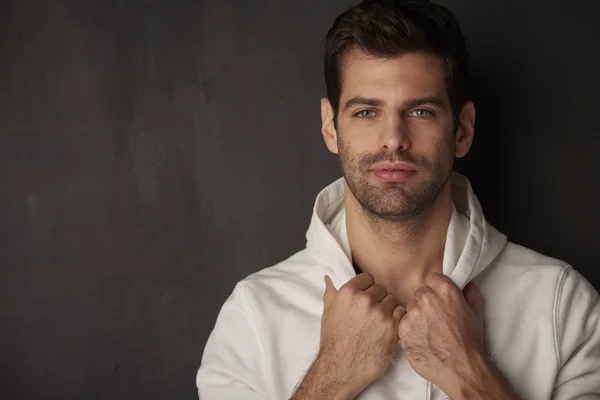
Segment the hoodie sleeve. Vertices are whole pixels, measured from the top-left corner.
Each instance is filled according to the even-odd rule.
[[[579,273],[570,266],[563,270],[558,286],[555,308],[555,338],[557,347],[559,367],[552,396],[552,400],[576,400],[591,399],[600,400],[600,299],[598,293],[590,283]]]
[[[254,323],[251,310],[243,296],[243,284],[238,283],[230,296],[223,305],[219,313],[215,326],[208,339],[197,375],[196,382],[200,400],[267,400],[264,378],[264,361],[261,341]]]

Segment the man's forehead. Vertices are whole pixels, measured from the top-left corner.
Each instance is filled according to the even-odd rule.
[[[445,72],[443,59],[439,56],[423,52],[411,52],[392,58],[376,57],[368,54],[358,49],[353,49],[346,54],[341,71],[341,82],[343,97],[352,96],[359,94],[363,95],[366,93],[349,93],[351,92],[368,90],[385,91],[394,91],[401,90],[413,93],[426,92],[440,95],[445,93]]]

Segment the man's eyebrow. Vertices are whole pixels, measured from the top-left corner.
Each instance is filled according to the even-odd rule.
[[[437,96],[428,96],[428,97],[409,99],[403,103],[406,108],[410,108],[426,104],[431,104],[436,105],[443,108],[445,107],[445,104],[441,98]]]
[[[441,98],[437,96],[429,96],[421,98],[415,98],[406,100],[402,105],[406,108],[410,108],[426,104],[432,104],[444,108],[445,104]],[[360,105],[375,106],[380,106],[384,103],[382,100],[374,98],[367,98],[358,96],[350,99],[343,105],[342,112],[343,112],[354,106]]]
[[[350,99],[345,103],[342,109],[342,113],[343,112],[354,106],[360,105],[377,106],[381,106],[383,103],[383,101],[375,98],[367,98],[358,96]]]

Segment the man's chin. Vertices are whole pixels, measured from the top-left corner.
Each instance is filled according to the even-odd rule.
[[[391,193],[392,188],[384,191],[378,190],[374,190],[370,192],[370,196],[366,196],[359,200],[363,208],[371,213],[382,217],[397,218],[413,215],[419,207],[414,204],[411,197],[406,195],[405,191],[399,188],[396,188],[395,193]]]
[[[389,180],[382,180],[375,177],[371,177],[368,180],[368,186],[372,187],[375,191],[378,189],[384,191],[398,191],[409,190],[409,188],[413,187],[418,183],[416,179],[412,178],[397,181]]]
[[[374,207],[367,211],[372,214],[378,217],[383,219],[396,220],[403,220],[414,217],[419,213],[417,208],[413,207],[387,207],[383,208],[379,207]]]

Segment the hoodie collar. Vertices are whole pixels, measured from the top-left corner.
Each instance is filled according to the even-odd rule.
[[[504,247],[507,241],[506,236],[487,223],[478,200],[474,194],[467,178],[455,172],[451,175],[452,212],[446,238],[443,263],[443,273],[448,276],[462,289],[471,280],[485,269],[496,257]],[[339,287],[355,276],[349,242],[346,230],[346,215],[344,203],[344,178],[340,178],[322,190],[317,197],[310,226],[307,233],[307,247],[332,268],[337,277],[331,277]]]

